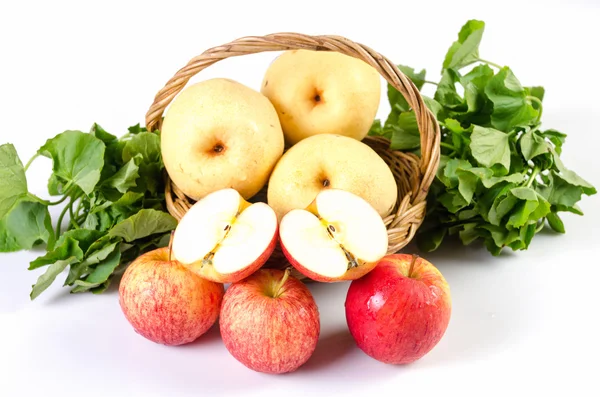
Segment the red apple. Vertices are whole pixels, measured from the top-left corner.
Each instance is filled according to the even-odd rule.
[[[221,283],[229,283],[238,281],[250,275],[260,268],[270,257],[276,246],[278,225],[276,213],[264,202],[248,203],[235,189],[225,188],[209,194],[194,204],[181,219],[173,236],[172,254],[174,258],[195,273],[208,280]]]
[[[119,302],[125,316],[136,332],[154,342],[167,345],[179,345],[191,342],[205,333],[217,320],[224,292],[223,285],[206,280],[188,270],[176,261],[169,259],[169,248],[160,248],[141,255],[129,265],[122,278],[119,287]]]
[[[384,363],[397,364],[405,364],[413,362],[424,356],[441,340],[448,326],[451,314],[451,298],[448,284],[438,269],[429,262],[419,257],[403,254],[393,254],[383,258],[372,271],[360,279],[353,281],[349,288],[345,304],[347,322],[350,332],[360,349],[370,356]]]
[[[227,349],[235,358],[250,369],[260,372],[275,374],[295,371],[310,358],[315,349],[320,332],[320,324],[318,308],[308,288],[297,279],[289,275],[289,271],[284,271],[273,269],[262,269],[249,277],[230,286],[225,294],[220,315],[220,329],[222,338]]]

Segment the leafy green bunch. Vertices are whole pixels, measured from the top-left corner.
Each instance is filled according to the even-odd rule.
[[[594,195],[597,189],[564,165],[559,156],[567,135],[553,129],[541,129],[544,91],[543,87],[523,87],[509,67],[502,67],[479,57],[479,47],[485,26],[483,21],[470,20],[462,27],[457,40],[450,47],[444,60],[440,80],[433,98],[424,96],[424,102],[436,117],[441,127],[441,155],[439,168],[427,198],[428,208],[424,223],[419,230],[417,241],[421,249],[429,252],[438,248],[447,235],[457,235],[465,245],[481,240],[493,255],[499,255],[504,247],[519,250],[527,249],[535,234],[541,230],[546,222],[557,232],[564,233],[566,229],[558,213],[567,212],[584,215],[577,205],[583,195]],[[376,119],[369,134],[388,137],[391,149],[419,152],[420,138],[415,115],[402,95],[391,86],[387,86],[391,111],[385,123]],[[426,82],[424,69],[417,73],[413,68],[400,65],[400,69],[410,78],[420,91]],[[464,68],[477,64],[468,71]]]
[[[164,210],[163,169],[159,136],[137,125],[129,128],[128,133],[119,139],[94,123],[89,133],[78,131],[65,131],[48,140],[24,167],[13,145],[9,144],[0,145],[0,252],[11,252],[26,249],[45,243],[46,253],[30,263],[29,270],[48,266],[32,288],[31,299],[35,298],[54,282],[57,276],[68,268],[68,273],[63,285],[72,287],[71,293],[89,291],[100,294],[108,287],[114,275],[119,273],[132,260],[142,253],[168,244],[170,231],[176,227],[176,220]],[[49,195],[58,197],[56,201],[43,200],[28,191],[26,172],[30,164],[39,156],[51,158],[53,166],[47,187]],[[49,206],[64,205],[54,227]],[[64,226],[66,214],[69,219]]]

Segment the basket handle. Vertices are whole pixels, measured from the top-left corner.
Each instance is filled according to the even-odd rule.
[[[416,86],[387,58],[366,46],[352,41],[344,37],[332,35],[320,35],[316,36],[294,33],[277,33],[264,36],[251,36],[243,37],[226,44],[208,49],[200,55],[190,60],[187,65],[178,71],[157,94],[146,115],[146,126],[149,131],[160,129],[164,110],[192,77],[205,68],[223,59],[244,55],[272,51],[282,51],[300,49],[319,51],[334,51],[363,60],[377,70],[381,76],[401,93],[414,111],[420,134],[421,147],[420,168],[422,175],[419,188],[411,201],[417,203],[424,201],[437,170],[440,154],[440,127],[435,117],[426,106]]]

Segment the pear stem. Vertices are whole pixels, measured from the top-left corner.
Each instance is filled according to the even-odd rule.
[[[172,230],[174,231],[171,231],[171,235],[168,247],[168,259],[170,263],[172,260],[172,248],[174,232],[176,231]]]
[[[279,283],[275,289],[273,296],[275,298],[279,297],[281,293],[281,290],[287,281],[289,277],[290,271],[290,267],[286,268],[283,276]]]
[[[419,258],[419,256],[414,254],[413,253],[408,273],[408,277],[411,278],[412,276],[412,272],[417,259]]]

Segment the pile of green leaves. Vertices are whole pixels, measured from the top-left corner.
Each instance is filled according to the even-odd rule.
[[[420,249],[431,251],[438,248],[447,235],[458,235],[465,245],[481,240],[493,255],[498,255],[505,246],[515,250],[527,249],[535,234],[541,230],[546,222],[557,232],[564,233],[566,229],[558,213],[565,212],[584,215],[577,205],[583,194],[590,195],[597,193],[595,188],[564,165],[559,156],[567,135],[553,129],[541,129],[542,104],[544,93],[543,87],[523,87],[510,68],[480,59],[479,48],[485,25],[482,21],[470,20],[462,27],[457,40],[452,44],[445,57],[439,83],[425,81],[426,70],[417,73],[412,67],[398,66],[413,82],[420,91],[426,82],[437,85],[434,98],[424,97],[425,103],[438,119],[442,131],[440,164],[428,196],[428,208],[424,224],[420,227],[417,239]],[[419,153],[420,140],[415,115],[402,95],[392,87],[388,85],[388,95],[391,111],[385,123],[375,120],[369,135],[384,136],[391,140],[391,148]]]
[[[0,145],[0,253],[29,249],[45,242],[46,253],[30,263],[29,270],[47,266],[47,270],[38,279],[31,292],[31,299],[35,298],[54,282],[57,276],[68,268],[68,273],[63,285],[72,287],[71,292],[89,291],[101,294],[109,285],[112,278],[141,253],[167,245],[171,231],[176,225],[176,220],[164,210],[163,167],[160,151],[160,139],[157,133],[152,133],[137,125],[129,128],[129,132],[119,139],[95,123],[89,133],[78,131],[65,131],[48,140],[24,168],[13,145],[9,144]],[[53,167],[48,183],[48,194],[58,197],[56,201],[47,201],[29,193],[25,173],[33,160],[40,156],[51,158]],[[51,218],[48,207],[64,205],[55,223]]]

